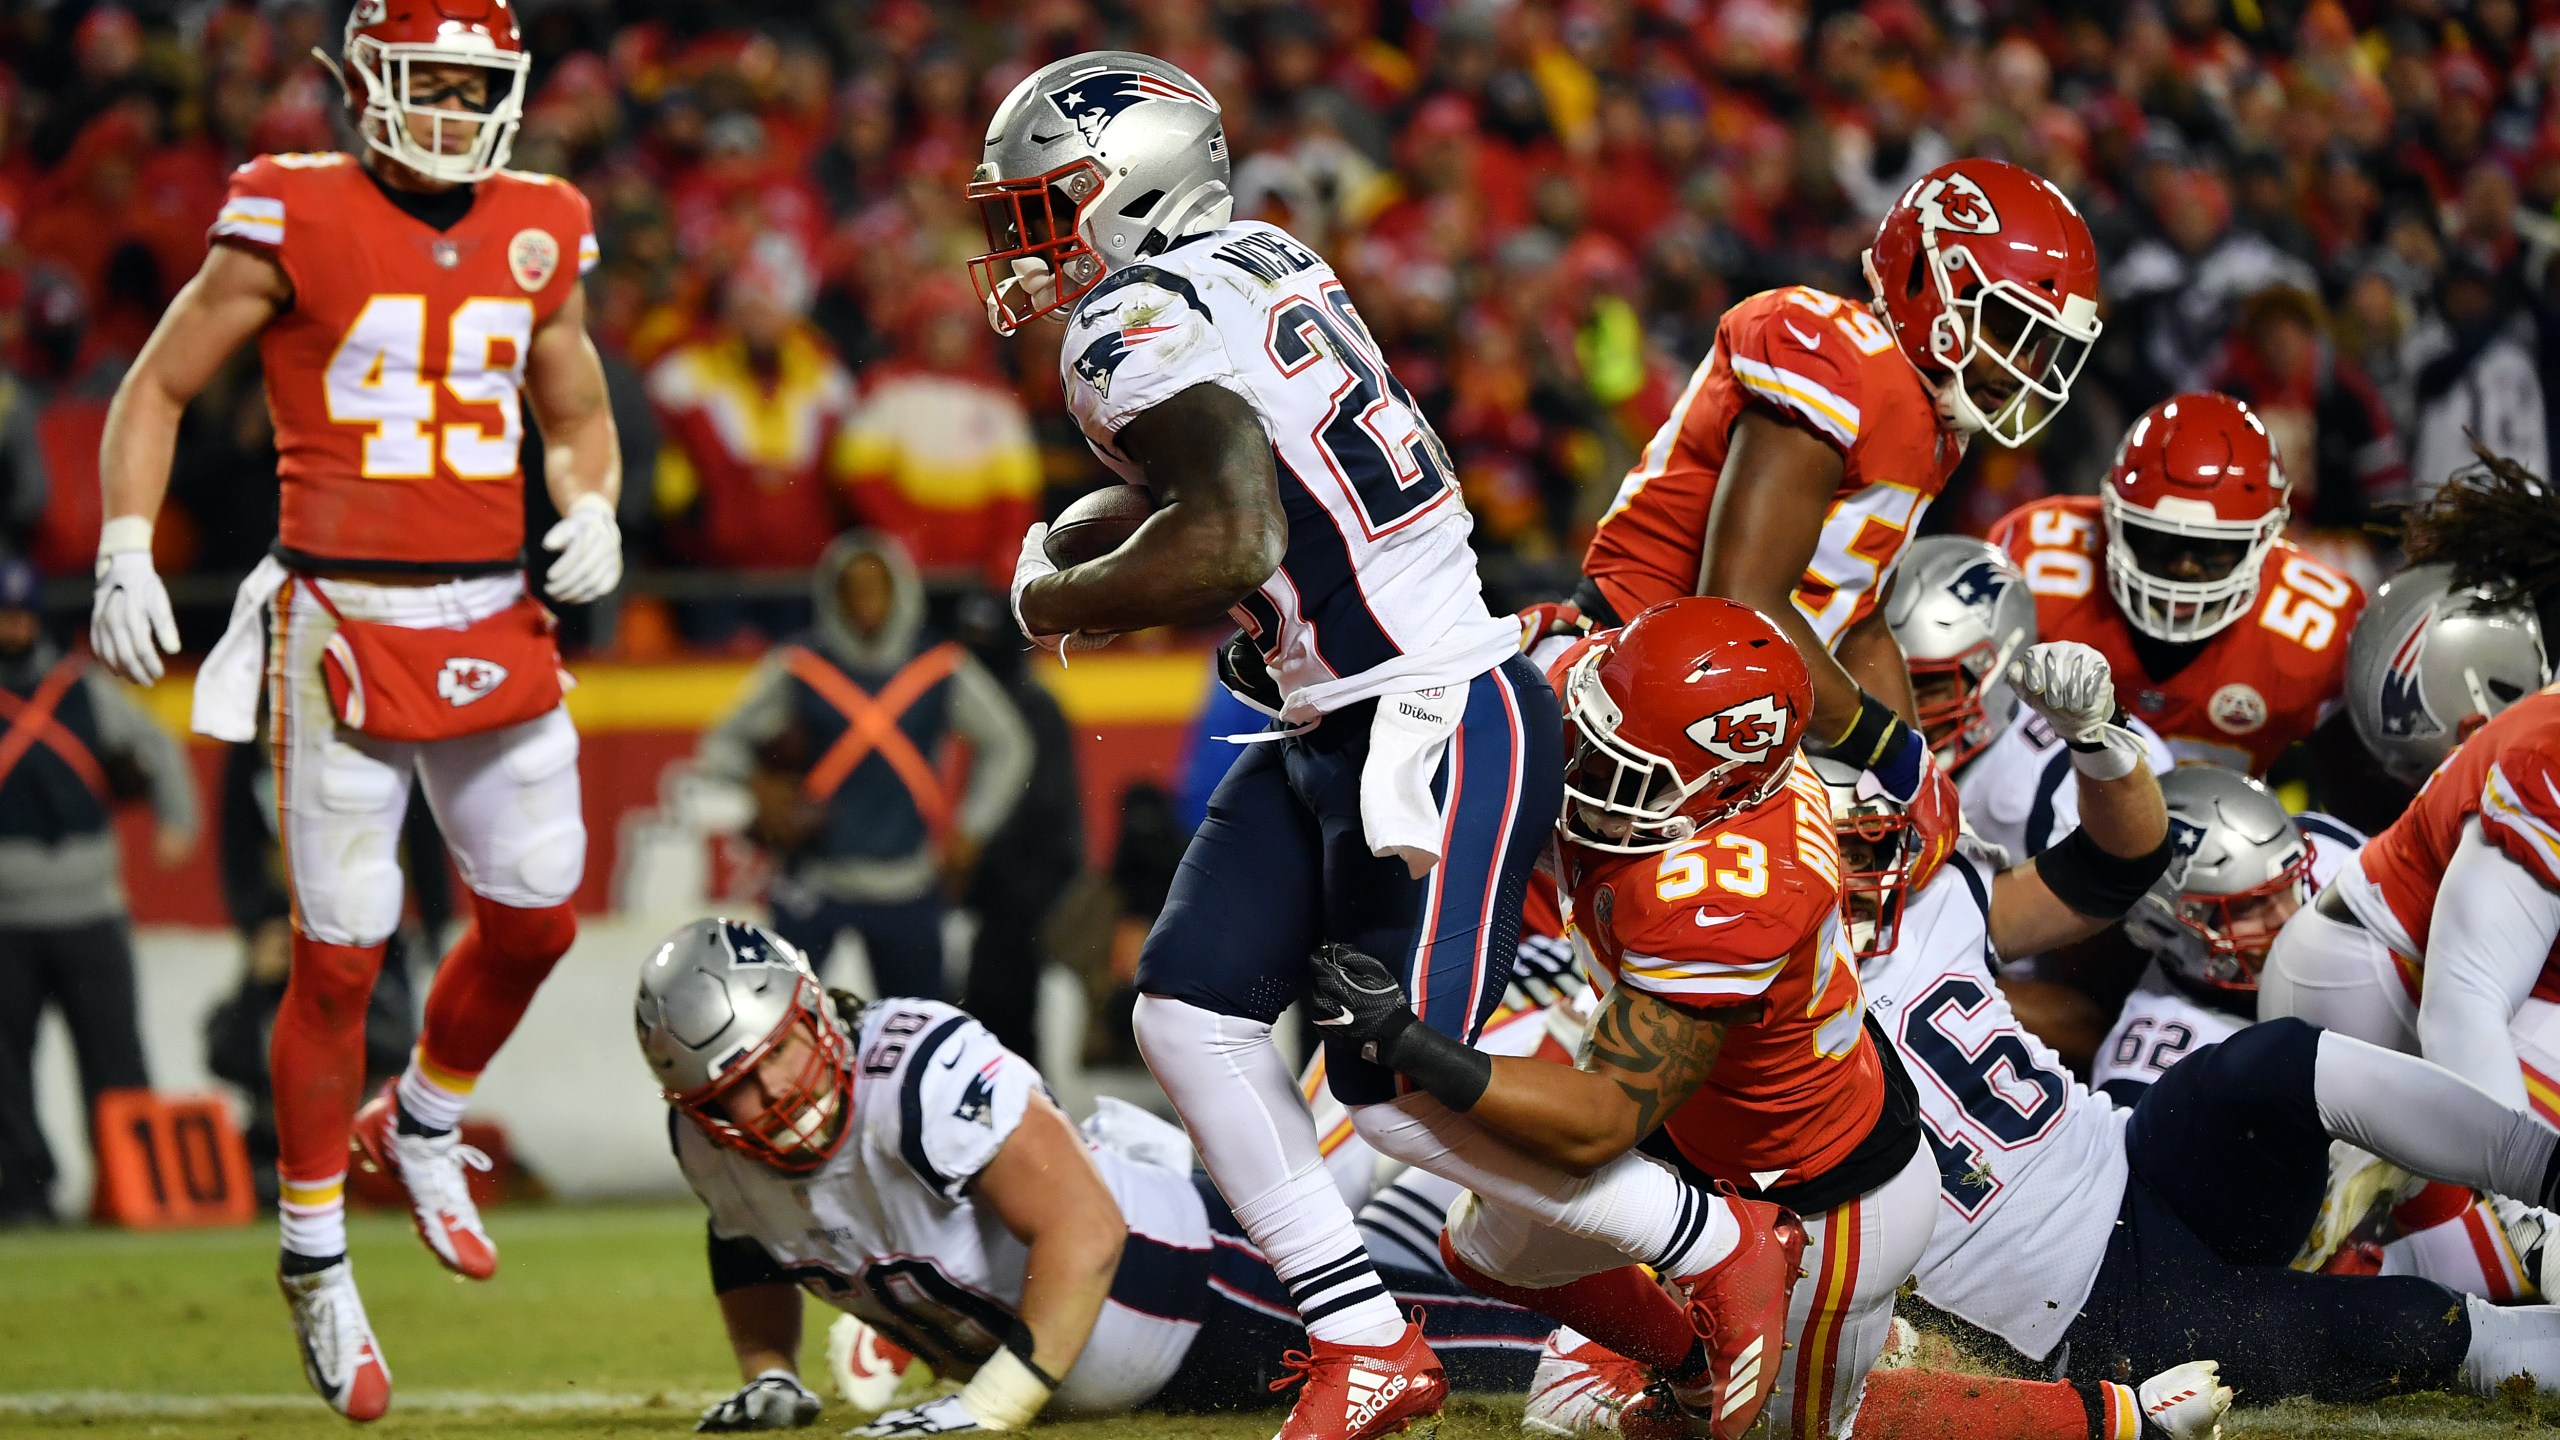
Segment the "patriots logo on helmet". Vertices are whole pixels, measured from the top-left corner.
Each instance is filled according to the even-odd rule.
[[[758,965],[791,966],[792,957],[772,944],[754,928],[735,922],[723,922],[723,930],[736,965]]]
[[[2171,814],[2168,818],[2171,831],[2171,857],[2160,884],[2171,892],[2183,889],[2187,885],[2188,873],[2206,835],[2205,828]]]
[[[1967,567],[1948,583],[1947,590],[1959,603],[1969,606],[1996,604],[2011,583],[1992,562],[1984,560]]]
[[[1742,702],[1692,723],[1685,733],[1704,750],[1725,760],[1753,764],[1765,760],[1786,733],[1787,713],[1768,695]]]
[[[2429,628],[2427,615],[2421,614],[2395,648],[2380,681],[2380,722],[2383,735],[2395,738],[2410,738],[2441,733],[2442,725],[2426,708],[2418,671],[2423,658]]]
[[[1921,183],[1911,202],[1920,213],[1924,227],[1981,235],[1996,234],[2001,228],[2000,218],[1980,185],[1959,171]]]
[[[1102,69],[1083,73],[1046,92],[1046,97],[1062,117],[1075,125],[1088,146],[1099,148],[1102,134],[1119,115],[1133,106],[1148,101],[1171,101],[1196,105],[1213,110],[1218,108],[1206,97],[1161,76],[1133,69]]]

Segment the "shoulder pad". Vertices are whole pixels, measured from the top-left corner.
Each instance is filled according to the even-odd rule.
[[[1835,324],[1844,313],[1865,313],[1839,297],[1805,287],[1792,287],[1756,295],[1730,313],[1718,337],[1738,385],[1749,397],[1811,427],[1844,452],[1859,439],[1864,363],[1856,343]]]

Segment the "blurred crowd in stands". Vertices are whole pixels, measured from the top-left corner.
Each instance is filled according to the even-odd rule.
[[[515,165],[572,177],[594,202],[604,259],[589,292],[623,427],[636,598],[590,638],[633,654],[680,645],[753,648],[806,622],[805,573],[835,533],[858,522],[899,535],[929,580],[1002,584],[1024,524],[1103,479],[1061,407],[1051,326],[1002,344],[983,325],[961,267],[983,236],[961,193],[992,105],[1036,64],[1083,48],[1122,43],[1181,63],[1224,102],[1242,214],[1278,220],[1327,253],[1459,461],[1498,602],[1569,584],[1585,528],[1677,396],[1732,299],[1783,282],[1866,294],[1857,259],[1877,217],[1912,176],[1954,154],[1998,154],[2047,174],[2084,208],[2103,247],[2108,330],[2075,403],[2032,451],[1979,447],[1931,525],[1974,530],[2038,494],[2090,489],[2131,415],[2172,390],[2208,384],[2249,398],[2279,434],[2303,534],[2370,580],[2366,520],[2456,468],[2466,430],[2545,473],[2560,315],[2560,0],[1951,0],[522,0],[535,71]],[[85,573],[95,541],[95,442],[118,369],[197,261],[229,167],[257,152],[339,146],[336,82],[306,52],[335,47],[344,0],[0,0],[0,526],[50,574]],[[189,416],[162,569],[228,575],[248,566],[273,532],[268,428],[250,355]]]

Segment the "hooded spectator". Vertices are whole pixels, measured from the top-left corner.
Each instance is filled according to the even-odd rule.
[[[2538,368],[2533,318],[2510,288],[2470,257],[2458,256],[2447,262],[2438,285],[2437,312],[2411,339],[2416,415],[2409,470],[2417,497],[2429,496],[2453,474],[2474,463],[2473,440],[2538,475],[2551,475],[2544,384]]]

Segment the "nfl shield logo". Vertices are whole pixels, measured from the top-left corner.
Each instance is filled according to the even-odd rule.
[[[435,264],[441,268],[452,269],[458,265],[460,256],[459,245],[448,239],[439,239],[431,243],[431,255]]]

